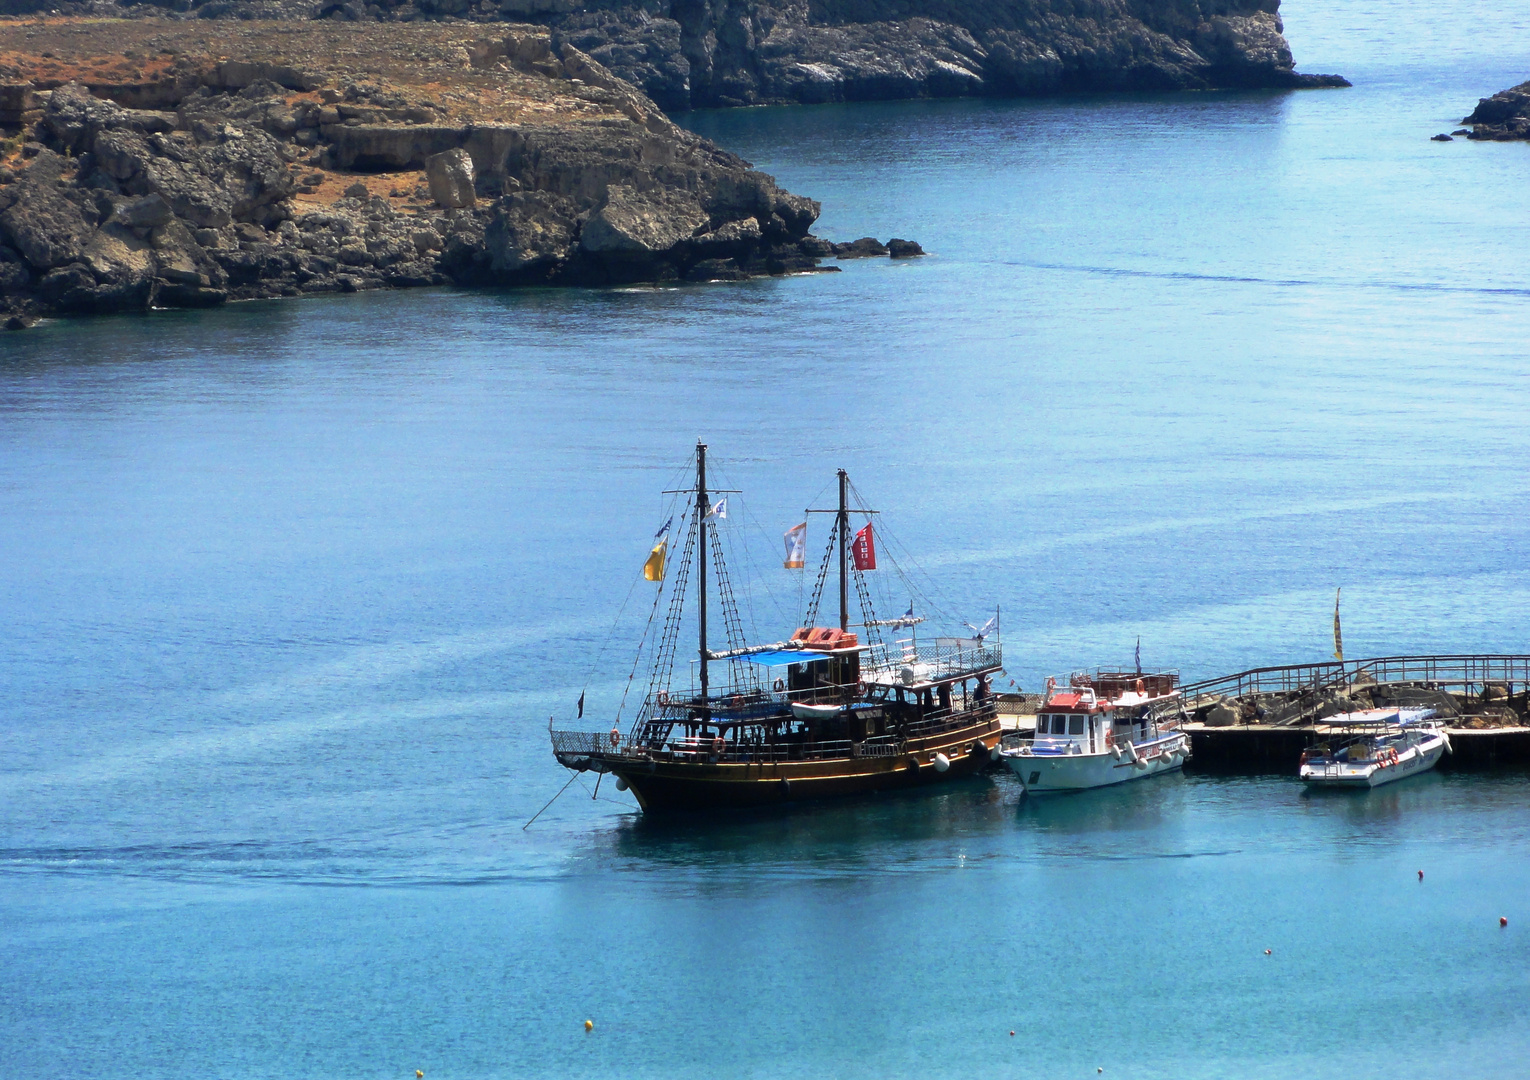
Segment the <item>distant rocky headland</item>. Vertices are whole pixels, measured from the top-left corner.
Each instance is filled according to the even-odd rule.
[[[166,0],[166,5],[0,0],[0,86],[0,323],[14,330],[44,315],[210,306],[234,300],[417,285],[604,284],[725,280],[819,269],[822,259],[923,254],[912,240],[829,242],[809,233],[820,205],[781,189],[768,174],[668,120],[655,95],[671,106],[908,97],[917,95],[1343,84],[1337,77],[1296,75],[1273,1],[1153,0],[1013,0],[985,3],[840,0],[782,9],[705,0],[654,0],[645,7],[573,5],[566,0],[434,0],[330,3],[289,0]]]
[[[1473,126],[1467,138],[1482,140],[1530,140],[1530,80],[1480,100],[1475,110],[1462,121]]]
[[[555,49],[545,28],[419,25],[53,19],[0,27],[0,320],[14,330],[42,315],[211,306],[231,300],[430,284],[515,285],[727,280],[815,269],[822,258],[922,254],[912,241],[830,243],[809,234],[820,204],[789,193],[741,159],[672,124],[648,98],[567,42]]]
[[[643,92],[663,109],[797,102],[807,103],[984,94],[1015,95],[1076,92],[1348,86],[1339,76],[1298,74],[1279,17],[1279,0],[782,0],[289,0],[155,0],[139,4],[110,0],[0,0],[0,13],[207,19],[507,22],[539,24],[550,32],[555,52],[570,44]]]

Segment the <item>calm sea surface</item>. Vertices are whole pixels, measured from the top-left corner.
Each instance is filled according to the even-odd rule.
[[[1525,651],[1530,581],[1530,145],[1432,144],[1484,95],[1530,77],[1530,15],[1522,4],[1297,0],[1282,12],[1302,68],[1351,76],[1352,91],[1001,102],[962,101],[695,114],[683,120],[823,203],[823,235],[917,238],[929,259],[845,263],[840,274],[668,290],[378,294],[46,326],[0,339],[0,1052],[9,1074],[31,1077],[452,1077],[859,1078],[1523,1076],[1530,1036],[1530,776],[1438,774],[1359,798],[1305,798],[1291,779],[1182,776],[1038,804],[1004,776],[780,816],[644,820],[627,796],[581,779],[528,831],[520,827],[566,780],[547,752],[545,723],[587,689],[591,727],[610,723],[653,595],[635,577],[698,435],[734,496],[726,529],[747,628],[770,639],[797,625],[803,584],[776,561],[779,537],[845,468],[884,517],[880,602],[980,624],[999,606],[1010,676],[1025,688],[1073,667],[1144,660],[1194,677],[1327,655],[1334,588],[1343,585],[1347,653]]]

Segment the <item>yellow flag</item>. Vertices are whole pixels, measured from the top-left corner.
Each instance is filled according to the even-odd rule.
[[[1342,634],[1340,622],[1339,601],[1342,588],[1340,587],[1336,592],[1333,629],[1334,635],[1334,657],[1342,663],[1343,659]]]
[[[644,578],[649,581],[660,581],[664,579],[668,538],[666,537],[653,547],[650,554],[643,567]]]

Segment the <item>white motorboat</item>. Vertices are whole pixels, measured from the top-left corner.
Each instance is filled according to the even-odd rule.
[[[1067,686],[1059,688],[1055,679],[1049,679],[1046,697],[1038,708],[1035,734],[1030,743],[1005,747],[1000,755],[1030,794],[1085,790],[1140,779],[1181,767],[1191,751],[1188,736],[1174,724],[1156,720],[1159,707],[1179,695],[1177,672],[1145,674],[1103,672],[1071,675]]]
[[[1331,733],[1329,741],[1302,753],[1299,776],[1309,786],[1319,788],[1371,788],[1432,770],[1450,747],[1448,734],[1431,709],[1370,709],[1335,715],[1327,720]]]

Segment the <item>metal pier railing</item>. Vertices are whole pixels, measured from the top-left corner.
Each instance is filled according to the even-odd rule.
[[[1407,683],[1441,689],[1459,687],[1471,692],[1489,684],[1530,684],[1530,654],[1459,654],[1374,657],[1361,659],[1263,667],[1182,685],[1181,700],[1188,707],[1210,697],[1238,697],[1258,693],[1311,693],[1362,682]]]

